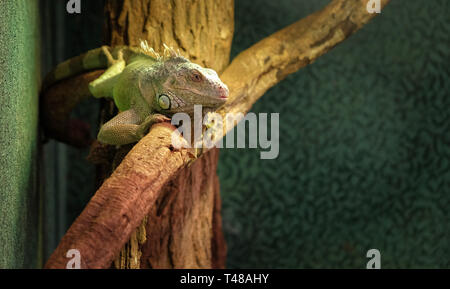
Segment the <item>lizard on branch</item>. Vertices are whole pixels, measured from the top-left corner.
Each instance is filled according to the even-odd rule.
[[[143,41],[140,48],[124,46],[111,47],[105,46],[91,50],[77,57],[68,60],[58,65],[44,80],[43,90],[58,81],[95,69],[106,68],[105,72],[96,79],[89,83],[89,91],[95,98],[112,98],[119,111],[117,115],[101,126],[97,138],[101,143],[113,145],[123,145],[139,141],[147,132],[153,123],[168,120],[174,113],[183,112],[192,115],[195,105],[201,105],[205,108],[214,110],[224,104],[229,94],[227,86],[222,82],[215,71],[193,63],[166,46],[162,56],[158,54]]]

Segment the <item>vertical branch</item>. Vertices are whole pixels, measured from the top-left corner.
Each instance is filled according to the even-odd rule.
[[[123,0],[115,1],[109,0],[106,4],[106,40],[112,45],[131,45],[138,46],[141,40],[147,40],[148,44],[157,51],[162,51],[164,44],[180,50],[181,53],[192,61],[206,67],[212,68],[219,73],[225,69],[229,62],[231,43],[234,31],[234,0],[215,1],[211,0],[194,1],[176,0]]]

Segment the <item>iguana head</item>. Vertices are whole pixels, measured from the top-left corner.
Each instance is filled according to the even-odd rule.
[[[172,114],[178,112],[192,113],[194,109],[194,105],[202,105],[203,108],[214,110],[224,104],[227,99],[229,93],[228,88],[220,79],[215,71],[211,69],[201,67],[180,56],[176,56],[168,59],[162,63],[161,72],[161,81],[159,89],[160,91],[156,93],[156,101],[160,111],[165,114]]]

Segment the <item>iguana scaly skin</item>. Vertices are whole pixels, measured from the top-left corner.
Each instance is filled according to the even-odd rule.
[[[103,74],[89,84],[89,89],[93,96],[97,98],[105,97],[113,99],[119,110],[119,114],[102,126],[96,138],[102,143],[114,145],[122,145],[139,141],[154,123],[166,120],[175,113],[180,112],[192,114],[194,109],[194,105],[201,105],[205,108],[216,109],[226,101],[228,94],[228,88],[219,78],[215,70],[204,68],[191,62],[178,54],[172,49],[165,46],[165,51],[163,56],[158,55],[154,50],[148,47],[147,42],[142,42],[141,48],[122,46],[112,48],[105,46],[89,51],[84,54],[61,63],[47,77],[44,82],[44,89],[55,82],[89,70],[107,68]]]

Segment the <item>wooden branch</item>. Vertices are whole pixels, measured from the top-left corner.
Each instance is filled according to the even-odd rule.
[[[112,177],[106,180],[96,193],[82,213],[75,221],[62,239],[59,245],[46,264],[46,268],[65,268],[67,261],[65,257],[66,253],[69,249],[78,249],[81,255],[82,268],[106,268],[110,266],[111,262],[147,213],[158,197],[157,193],[161,188],[175,172],[192,158],[186,151],[174,151],[171,147],[171,134],[173,127],[167,124],[159,124],[152,127],[153,133],[146,136],[130,151],[128,155],[114,172]]]
[[[111,176],[98,190],[85,209],[72,225],[46,264],[46,268],[64,268],[68,260],[65,255],[69,249],[77,249],[81,252],[82,268],[108,268],[113,259],[155,203],[163,186],[183,167],[194,159],[185,149],[178,151],[173,149],[171,142],[171,133],[174,128],[167,124],[159,124],[152,127],[149,133],[131,150]],[[323,9],[264,39],[240,54],[224,72],[221,77],[230,89],[230,99],[219,112],[223,114],[230,112],[247,112],[253,103],[270,88],[289,74],[310,63],[355,32],[376,15],[366,12],[367,0],[335,0]],[[389,0],[382,0],[383,7]]]
[[[102,74],[104,70],[97,70],[71,78],[65,81],[59,82],[49,88],[47,91],[43,92],[40,98],[40,119],[45,132],[45,136],[49,137],[76,147],[84,147],[89,145],[94,140],[90,134],[90,129],[88,124],[80,120],[70,118],[70,114],[77,104],[86,99],[92,97],[88,89],[87,83],[93,80]]]
[[[334,0],[323,9],[310,15],[271,35],[242,52],[235,58],[221,76],[222,80],[227,84],[230,90],[230,98],[227,102],[218,112],[224,115],[228,113],[247,112],[255,101],[260,97],[270,88],[282,80],[288,75],[311,63],[347,38],[358,30],[371,19],[378,14],[369,14],[365,8],[369,0]],[[381,7],[385,6],[390,0],[381,0]]]

